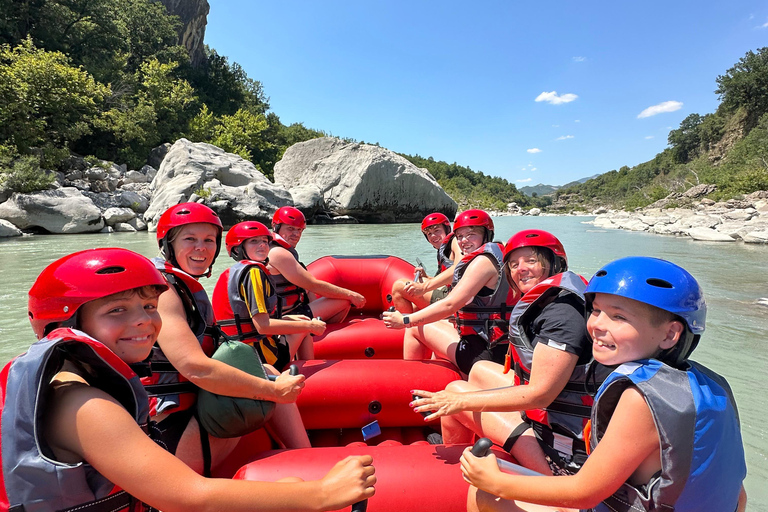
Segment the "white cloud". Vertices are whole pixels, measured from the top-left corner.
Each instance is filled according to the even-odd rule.
[[[525,167],[521,168],[522,171],[526,171],[527,169],[527,167]]]
[[[540,95],[536,97],[535,102],[540,102],[544,101],[549,103],[555,105],[572,102],[578,98],[577,94],[567,93],[562,95],[558,95],[555,90],[551,92],[542,92]]]
[[[516,180],[517,183],[524,183],[531,182],[532,180],[532,178],[528,178],[524,179]]]
[[[561,140],[572,139],[575,137],[572,135],[563,135],[565,136],[561,136],[554,140]]]
[[[537,153],[541,153],[539,152],[543,151],[538,148],[531,148],[526,150],[528,151],[526,152],[534,154]]]
[[[583,62],[587,59],[585,57],[581,56],[575,56],[571,59],[575,62]]]
[[[666,101],[647,108],[638,114],[637,118],[645,118],[653,116],[662,113],[674,112],[682,108],[683,103],[678,101]]]
[[[537,169],[538,168],[534,167],[529,170],[533,171],[537,171]]]
[[[575,123],[580,123],[580,120],[576,119],[578,120],[574,120]]]
[[[768,22],[767,22],[763,24],[760,28],[768,28]]]
[[[561,125],[552,125],[552,127],[557,128]]]
[[[648,135],[650,136],[645,136],[645,138],[646,140],[651,139],[655,138],[654,137],[653,135]]]

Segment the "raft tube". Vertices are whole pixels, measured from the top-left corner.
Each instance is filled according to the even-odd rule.
[[[241,468],[234,479],[261,481],[274,481],[288,477],[297,477],[307,480],[320,479],[339,461],[351,455],[362,455],[369,454],[373,457],[377,480],[375,495],[368,500],[368,512],[422,512],[426,510],[438,510],[442,512],[466,512],[468,485],[462,478],[459,459],[463,451],[468,445],[430,445],[426,444],[402,445],[392,443],[375,446],[365,446],[357,443],[346,447],[279,450],[263,453],[254,461]],[[507,454],[499,450],[493,452],[502,460],[511,460]]]
[[[359,429],[376,419],[381,428],[394,427],[424,427],[426,423],[421,415],[413,412],[409,405],[412,400],[411,389],[444,390],[448,383],[462,378],[450,363],[443,361],[392,360],[388,359],[374,360],[349,359],[320,361],[296,361],[300,373],[306,376],[305,387],[296,401],[306,430],[351,428]]]
[[[394,256],[377,255],[375,256],[325,256],[309,264],[307,269],[316,278],[359,293],[365,297],[366,303],[362,309],[352,308],[344,321],[338,324],[330,324],[323,335],[315,338],[315,356],[319,359],[364,359],[368,358],[383,359],[402,358],[404,330],[387,329],[380,318],[381,314],[392,305],[390,293],[395,281],[402,278],[413,278],[415,266],[402,259]]]

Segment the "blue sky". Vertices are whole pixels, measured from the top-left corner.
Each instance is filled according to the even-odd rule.
[[[732,67],[746,52],[768,45],[768,3],[761,1],[654,1],[569,2],[455,1],[295,1],[211,0],[205,43],[242,66],[250,77],[262,82],[273,110],[286,125],[295,122],[339,136],[378,144],[391,150],[458,163],[522,186],[543,183],[555,185],[647,161],[666,147],[667,133],[691,113],[707,114],[717,109],[716,77]]]

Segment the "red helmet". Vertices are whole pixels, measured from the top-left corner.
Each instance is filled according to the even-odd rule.
[[[285,206],[278,209],[275,213],[272,220],[273,229],[277,230],[281,224],[287,224],[302,229],[306,228],[306,220],[304,214],[296,208],[291,206]]]
[[[38,339],[44,338],[48,325],[62,323],[73,316],[80,306],[87,302],[128,290],[145,286],[159,286],[167,290],[167,283],[162,275],[148,258],[129,250],[120,248],[101,248],[77,252],[64,257],[50,264],[41,272],[29,292],[28,313],[32,327]]]
[[[217,249],[211,264],[211,268],[220,251],[223,226],[218,214],[208,207],[199,203],[187,202],[178,204],[167,209],[161,216],[157,225],[157,238],[159,246],[165,256],[174,266],[178,266],[174,254],[173,249],[168,242],[167,235],[172,228],[195,223],[208,223],[218,227],[217,244]],[[211,271],[209,267],[208,277]]]
[[[225,241],[227,251],[230,256],[237,261],[244,259],[247,257],[244,251],[241,250],[241,244],[250,238],[261,236],[267,236],[270,242],[274,239],[270,230],[262,223],[254,221],[245,221],[234,225],[227,233]]]
[[[492,219],[485,211],[478,209],[470,209],[459,214],[454,223],[453,228],[454,233],[459,228],[470,226],[480,226],[486,228],[487,236],[484,242],[489,242],[493,240],[494,234],[494,225]]]
[[[450,222],[447,216],[441,213],[436,212],[428,215],[423,219],[421,226],[421,231],[423,232],[429,227],[437,225],[443,225],[445,229],[445,233],[447,234],[451,232],[451,227]]]
[[[555,256],[553,274],[567,270],[567,257],[562,244],[555,236],[546,231],[535,229],[530,229],[518,232],[509,239],[504,248],[504,262],[508,258],[509,254],[516,249],[524,247],[542,247],[550,250]]]

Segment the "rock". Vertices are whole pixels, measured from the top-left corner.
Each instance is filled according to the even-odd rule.
[[[749,207],[744,209],[737,209],[723,213],[724,218],[729,220],[745,222],[749,220],[757,214],[757,211],[753,208]]]
[[[427,170],[418,168],[402,157],[386,149],[371,145],[345,142],[335,138],[325,137],[296,144],[290,147],[274,169],[275,183],[288,189],[308,184],[316,185],[321,192],[325,208],[334,216],[349,215],[365,222],[418,222],[427,214],[435,211],[442,212],[453,218],[458,206],[445,192]]]
[[[215,209],[227,227],[244,220],[257,220],[269,222],[274,211],[279,207],[291,204],[291,197],[286,189],[272,183],[249,161],[209,144],[191,142],[186,139],[180,139],[172,146],[150,186],[152,193],[151,202],[143,217],[153,231],[160,216],[170,206],[187,201],[195,193],[204,198],[206,204]]]
[[[106,170],[100,167],[91,167],[82,173],[84,179],[86,179],[92,182],[97,181],[103,181],[107,179],[108,175]]]
[[[42,228],[49,232],[58,234],[94,232],[101,230],[104,224],[99,208],[78,190],[71,187],[64,187],[54,190],[49,190],[27,194],[15,193],[7,201],[0,205],[0,218],[6,219],[21,229]]]
[[[135,170],[131,170],[125,174],[124,183],[145,183],[149,181],[147,175]]]
[[[688,229],[687,233],[692,239],[699,241],[728,242],[734,242],[735,239],[725,234],[720,233],[716,230],[703,227]]]
[[[751,231],[745,234],[742,238],[745,243],[749,243],[764,244],[768,243],[768,229],[764,230],[758,231]]]
[[[119,223],[123,223],[128,221],[136,217],[136,213],[132,209],[128,208],[108,208],[103,214],[104,219],[107,225],[114,226]]]
[[[107,234],[112,233],[115,231],[113,227],[111,226],[105,226],[98,232],[100,233]]]
[[[210,7],[207,0],[160,0],[170,14],[178,16],[181,22],[179,29],[179,44],[185,47],[189,54],[191,64],[195,67],[198,67],[206,61],[206,57],[204,45],[204,38],[207,21],[207,14],[209,13]]]
[[[22,231],[9,221],[0,218],[0,238],[19,236],[23,235]]]
[[[541,209],[537,208],[531,208],[527,213],[528,215],[533,216],[539,216],[541,213]]]
[[[715,201],[712,200],[708,198],[703,198],[702,200],[701,198],[700,204],[704,206],[711,206],[715,204]]]
[[[719,218],[712,216],[704,214],[705,215],[694,215],[682,220],[682,224],[688,227],[693,228],[713,228],[721,222]]]
[[[145,165],[138,171],[146,176],[146,182],[151,182],[154,178],[156,176],[157,172],[156,168],[153,167],[149,165]]]
[[[291,194],[295,207],[302,211],[307,218],[312,218],[317,213],[324,210],[325,206],[322,192],[318,186],[311,184],[299,186],[289,189],[289,193]]]
[[[708,195],[717,190],[717,186],[713,184],[699,184],[689,189],[681,195],[684,197],[695,199],[696,198]]]
[[[147,230],[147,225],[143,220],[138,217],[134,217],[134,218],[128,221],[127,224],[134,228],[137,231],[142,231]]]
[[[142,213],[146,211],[149,206],[149,200],[142,195],[130,190],[121,191],[119,198],[119,204],[124,207],[130,208],[137,213]]]
[[[115,232],[135,232],[138,230],[137,229],[128,223],[119,222],[119,223],[114,224],[113,228]]]
[[[149,157],[146,164],[155,169],[159,169],[162,163],[168,152],[172,146],[170,143],[165,143],[151,150]]]
[[[594,219],[593,224],[594,226],[602,228],[608,228],[615,229],[619,227],[610,219],[606,216],[601,216]]]
[[[594,210],[592,212],[593,215],[598,215],[607,213],[608,211],[606,208],[601,206]]]

